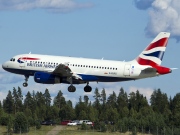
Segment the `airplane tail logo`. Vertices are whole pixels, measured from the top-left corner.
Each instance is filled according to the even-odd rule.
[[[137,62],[141,65],[149,65],[153,67],[157,65],[161,65],[162,60],[165,52],[168,41],[168,39],[170,35],[170,33],[166,32],[163,32],[159,33],[156,37],[147,47],[136,59]]]

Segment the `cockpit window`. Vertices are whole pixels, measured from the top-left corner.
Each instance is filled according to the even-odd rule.
[[[15,60],[15,58],[12,58],[9,60],[14,62]]]

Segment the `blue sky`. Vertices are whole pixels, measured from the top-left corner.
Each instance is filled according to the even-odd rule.
[[[125,1],[115,0],[111,1],[107,0],[100,1],[94,0],[33,0],[29,1],[19,0],[0,0],[0,51],[1,55],[0,60],[0,64],[8,60],[14,55],[28,53],[56,55],[70,56],[92,58],[100,59],[102,58],[110,60],[124,60],[128,61],[134,59],[151,41],[160,31],[167,31],[171,33],[171,37],[162,63],[163,66],[179,68],[180,48],[179,42],[180,36],[180,0],[123,0]],[[159,88],[169,96],[173,96],[180,91],[179,81],[180,71],[175,69],[172,74],[158,77],[135,81],[112,83],[90,83],[93,89],[93,92],[88,94],[91,100],[93,99],[93,94],[95,87],[99,88],[100,91],[105,88],[107,96],[114,90],[117,94],[122,86],[128,93],[138,89],[141,93],[149,97],[154,89]],[[36,84],[33,80],[33,76],[29,80],[29,86],[23,89],[22,84],[24,80],[23,76],[11,74],[4,71],[0,67],[0,100],[4,99],[8,91],[16,87],[20,86],[25,94],[29,91],[35,90],[44,92],[45,88],[48,88],[52,96],[56,96],[57,92],[61,89],[66,98],[77,102],[79,97],[86,95],[83,91],[84,85],[77,85],[77,89],[76,93],[69,93],[67,90],[68,85],[64,84],[52,85]]]

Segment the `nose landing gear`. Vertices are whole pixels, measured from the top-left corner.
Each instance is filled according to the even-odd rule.
[[[28,86],[28,82],[27,84],[29,77],[28,75],[25,75],[25,82],[23,84],[24,87],[27,87]]]

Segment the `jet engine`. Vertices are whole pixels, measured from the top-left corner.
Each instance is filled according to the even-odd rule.
[[[61,83],[61,78],[55,75],[49,73],[43,72],[36,72],[34,75],[34,81],[38,83],[49,84]]]

